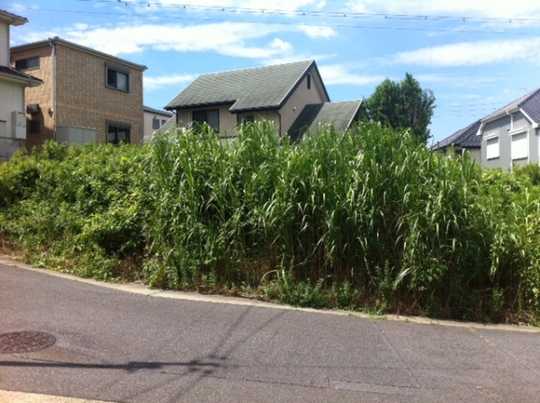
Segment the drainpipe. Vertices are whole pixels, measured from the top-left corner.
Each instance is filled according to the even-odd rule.
[[[53,39],[49,39],[49,43],[52,49],[51,53],[52,65],[52,105],[53,111],[52,109],[53,125],[53,137],[55,141],[57,138],[57,89],[56,70],[57,66],[56,59],[56,45]]]

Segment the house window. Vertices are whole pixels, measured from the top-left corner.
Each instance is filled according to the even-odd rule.
[[[310,90],[311,88],[311,76],[309,73],[307,76],[307,89]]]
[[[34,56],[36,57],[32,57],[24,59],[20,59],[15,61],[15,68],[18,70],[23,70],[38,69],[40,65],[40,60],[38,56]]]
[[[107,66],[106,71],[106,86],[109,88],[115,89],[126,92],[129,92],[129,73],[109,66]]]
[[[515,160],[528,158],[528,140],[527,133],[522,133],[516,134],[512,136],[511,145],[511,154],[512,160]]]
[[[107,143],[113,144],[130,143],[130,126],[127,124],[118,123],[114,123],[110,122],[107,126]]]
[[[193,111],[192,118],[193,123],[198,124],[207,123],[216,133],[219,132],[219,110],[215,109],[216,110],[205,110]]]
[[[166,120],[161,120],[161,125],[164,125],[166,122]]]
[[[245,123],[251,123],[255,121],[254,115],[247,115],[243,117],[242,118],[242,122]]]
[[[39,134],[41,131],[41,118],[38,116],[32,116],[31,120],[30,118],[29,121],[29,133],[32,134]]]
[[[154,117],[152,121],[152,129],[155,130],[159,129],[160,127],[160,120],[158,118]]]
[[[491,138],[487,140],[486,145],[486,156],[487,160],[495,159],[499,158],[500,154],[499,143],[499,139],[500,138],[496,137],[495,138]]]

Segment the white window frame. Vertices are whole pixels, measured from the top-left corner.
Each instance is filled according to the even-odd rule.
[[[517,132],[511,134],[510,145],[511,151],[510,149],[511,160],[514,161],[518,160],[529,159],[530,152],[529,137],[528,131],[515,131]],[[524,153],[517,156],[514,156],[514,138],[520,135],[524,135],[525,149]]]
[[[486,160],[490,161],[491,160],[495,160],[500,158],[500,137],[498,136],[493,136],[493,135],[486,138]],[[492,140],[496,140],[497,150],[497,152],[490,155],[490,149],[489,145],[490,141],[494,141]]]

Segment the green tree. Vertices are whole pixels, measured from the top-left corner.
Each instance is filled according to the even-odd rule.
[[[435,98],[432,91],[422,89],[419,83],[411,74],[407,73],[405,77],[401,82],[397,82],[387,79],[380,84],[375,90],[373,94],[364,102],[364,108],[361,115],[363,119],[375,122],[379,122],[395,129],[410,129],[420,142],[426,143],[430,136],[429,127],[435,106]]]

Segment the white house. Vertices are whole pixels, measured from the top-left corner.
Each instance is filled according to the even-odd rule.
[[[10,66],[10,25],[17,26],[27,23],[27,19],[0,9],[0,159],[7,159],[19,148],[24,146],[26,135],[26,121],[24,91],[25,87],[30,86],[40,85],[41,81],[27,74],[21,72]]]
[[[473,123],[434,145],[432,150],[445,151],[451,148],[459,152],[467,152],[485,168],[499,168],[511,171],[514,167],[540,163],[540,89],[536,89]]]
[[[143,107],[144,113],[144,135],[143,140],[145,143],[150,141],[155,131],[156,131],[163,127],[174,115],[174,113],[145,106]]]

